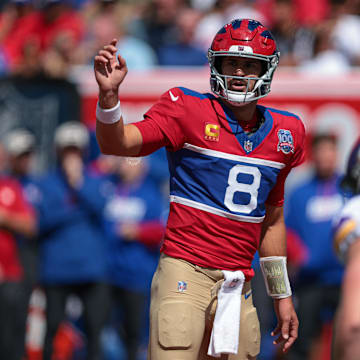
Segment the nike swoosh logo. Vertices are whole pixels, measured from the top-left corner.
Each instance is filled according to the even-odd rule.
[[[252,292],[253,291],[249,291],[251,292],[245,293],[244,298],[245,296],[245,300],[246,300],[251,296]]]
[[[176,102],[179,98],[179,96],[174,96],[172,92],[170,90],[169,93],[172,101]]]

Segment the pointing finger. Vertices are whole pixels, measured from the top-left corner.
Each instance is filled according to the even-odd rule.
[[[110,45],[115,46],[117,43],[118,41],[115,37],[110,43]]]
[[[117,55],[119,56],[116,58],[118,58],[119,66],[122,69],[127,69],[127,65],[125,60],[121,55]]]

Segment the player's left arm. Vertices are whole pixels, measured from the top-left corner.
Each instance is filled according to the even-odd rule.
[[[273,344],[280,344],[283,352],[287,352],[297,338],[299,322],[295,312],[291,296],[291,291],[287,273],[286,262],[286,231],[283,211],[283,207],[277,206],[266,205],[266,214],[262,228],[261,241],[259,249],[260,261],[268,293],[273,298],[274,304],[274,309],[277,315],[278,323],[271,336],[277,336]]]
[[[356,237],[348,249],[346,268],[342,285],[342,291],[341,302],[337,311],[334,329],[333,345],[334,359],[339,360],[346,360],[359,359],[360,355],[360,311],[359,307],[360,299],[360,283],[359,279],[360,267],[360,238]]]
[[[341,301],[337,311],[334,329],[333,343],[334,359],[339,360],[345,360],[358,359],[360,356],[360,311],[359,307],[360,299],[360,283],[359,279],[360,267],[360,230],[357,217],[358,208],[356,207],[335,218],[333,225],[334,244],[335,250],[340,260],[346,264],[346,267],[342,284],[342,292]]]

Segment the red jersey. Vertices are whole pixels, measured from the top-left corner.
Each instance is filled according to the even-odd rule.
[[[16,241],[16,240],[12,232],[2,229],[0,231],[0,281],[8,280],[13,281],[20,280],[23,274],[22,267],[20,263]],[[33,211],[24,198],[23,191],[20,184],[16,181],[10,178],[2,177],[0,180],[0,210],[11,214],[14,216],[33,216]]]
[[[257,105],[257,111],[263,122],[257,131],[251,134],[244,132],[231,110],[217,98],[210,94],[201,94],[185,88],[173,88],[164,94],[161,98],[145,115],[144,121],[135,124],[141,132],[143,139],[141,155],[147,154],[162,146],[166,145],[170,172],[170,211],[164,241],[161,251],[170,256],[181,258],[200,266],[228,270],[242,270],[248,280],[254,275],[250,264],[259,245],[262,223],[265,216],[265,204],[282,207],[284,199],[284,182],[289,171],[303,161],[305,132],[303,123],[296,115],[286,112]]]

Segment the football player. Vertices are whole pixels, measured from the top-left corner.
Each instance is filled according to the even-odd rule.
[[[94,60],[95,75],[99,88],[96,130],[98,143],[103,153],[124,156],[145,156],[165,145],[167,150],[170,175],[170,211],[159,264],[153,279],[151,298],[149,360],[181,359],[185,360],[210,359],[229,353],[228,359],[254,359],[259,351],[260,340],[258,319],[252,303],[250,281],[253,275],[251,264],[255,252],[259,249],[260,259],[268,294],[273,297],[278,324],[272,335],[285,353],[297,338],[298,320],[293,306],[286,266],[286,245],[283,213],[284,183],[289,171],[303,161],[304,125],[295,114],[258,105],[256,101],[269,93],[274,72],[279,62],[279,53],[273,36],[260,22],[248,19],[237,19],[222,27],[215,36],[208,53],[212,94],[200,93],[184,87],[175,87],[165,92],[144,116],[144,120],[135,124],[124,125],[117,90],[127,74],[126,59],[116,55],[115,39],[98,52]]]
[[[359,138],[352,150],[348,161],[346,173],[341,185],[347,195],[352,197],[344,206],[334,221],[334,244],[338,255],[346,264],[346,269],[343,281],[341,301],[337,314],[334,335],[334,360],[347,360],[360,359],[360,313],[359,309],[360,299],[360,285],[359,281],[360,267],[360,170],[360,140]]]

